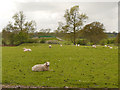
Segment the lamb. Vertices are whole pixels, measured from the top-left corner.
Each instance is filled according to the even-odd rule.
[[[48,71],[49,69],[50,62],[47,62],[43,64],[38,64],[33,66],[32,69],[32,71]]]
[[[60,46],[62,47],[62,43]]]
[[[49,44],[49,48],[52,48],[51,44],[50,46]]]

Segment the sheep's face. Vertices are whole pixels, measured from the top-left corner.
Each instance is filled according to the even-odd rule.
[[[27,48],[22,48],[25,50]]]
[[[50,62],[46,62],[46,66],[49,66],[50,64]]]

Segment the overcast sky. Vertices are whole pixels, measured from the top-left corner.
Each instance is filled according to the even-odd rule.
[[[92,0],[92,2],[89,2],[89,0],[84,0],[84,3],[83,0],[75,0],[77,1],[69,0],[36,0],[1,0],[0,7],[0,31],[7,25],[9,21],[12,21],[12,17],[16,12],[23,11],[25,15],[27,20],[35,20],[37,24],[37,30],[44,28],[44,29],[49,28],[53,30],[56,30],[58,26],[58,22],[65,22],[64,15],[66,9],[69,9],[75,5],[79,5],[79,9],[81,13],[86,13],[88,17],[89,17],[87,21],[84,25],[88,23],[90,23],[94,21],[98,21],[104,24],[106,31],[109,32],[118,31],[118,0],[114,0],[117,2],[113,2],[113,0],[105,0],[107,2],[104,2],[101,0],[102,2],[101,2],[97,0]]]

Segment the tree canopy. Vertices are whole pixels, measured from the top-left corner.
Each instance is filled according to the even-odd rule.
[[[13,22],[9,22],[7,26],[4,28],[3,27],[2,35],[4,44],[14,45],[18,45],[25,42],[26,40],[27,42],[29,35],[28,37],[28,33],[33,33],[36,29],[36,25],[35,21],[27,21],[25,17],[25,16],[21,10],[19,13],[17,13],[12,17],[14,21]]]
[[[105,33],[104,34],[105,29],[103,24],[99,22],[93,22],[91,23],[86,25],[81,31],[82,34],[84,38],[88,39],[89,41],[95,44],[97,43],[103,39],[107,37]]]
[[[82,13],[79,12],[79,6],[73,6],[70,10],[68,9],[66,10],[64,15],[66,22],[66,24],[61,28],[65,31],[63,32],[70,32],[71,33],[72,32],[73,33],[74,45],[76,42],[76,32],[80,30],[82,25],[85,24],[83,23],[87,21],[86,20],[88,17],[86,14]]]

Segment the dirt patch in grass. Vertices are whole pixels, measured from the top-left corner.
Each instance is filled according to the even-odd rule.
[[[17,85],[2,85],[2,88],[58,88],[56,87],[52,87],[40,86],[36,86],[38,87],[34,86],[29,86]]]

